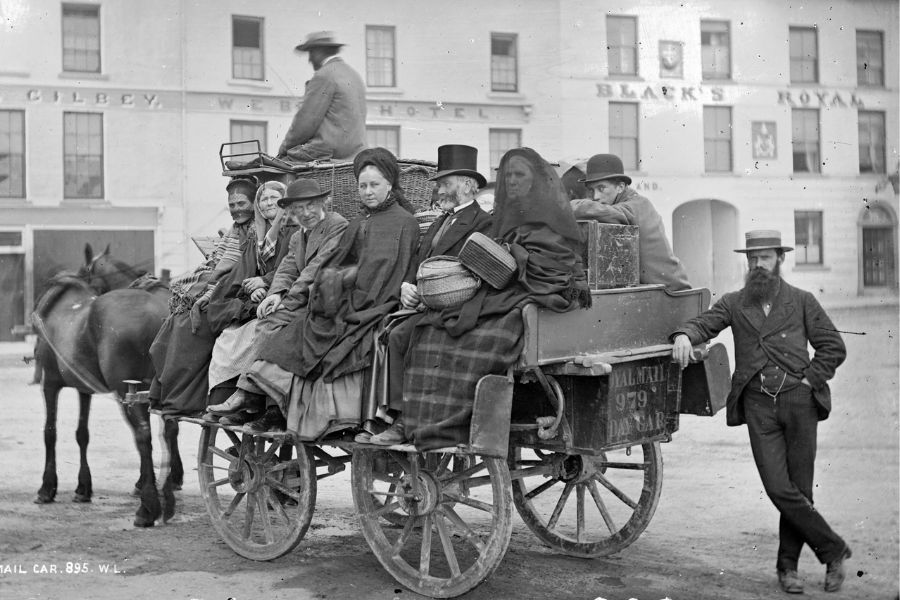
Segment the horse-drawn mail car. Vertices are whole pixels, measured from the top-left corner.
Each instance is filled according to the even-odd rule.
[[[728,382],[728,360],[721,345],[695,352],[697,360],[683,371],[672,360],[668,336],[680,323],[706,309],[711,297],[705,288],[670,293],[661,285],[620,284],[593,273],[592,307],[558,314],[533,304],[523,308],[524,338],[520,356],[506,373],[482,376],[474,393],[468,443],[423,452],[409,444],[381,447],[354,441],[346,436],[303,442],[286,432],[246,433],[240,428],[189,417],[178,417],[203,427],[198,454],[200,487],[215,529],[237,554],[255,560],[270,560],[291,551],[304,536],[314,513],[317,480],[341,472],[350,462],[352,493],[362,532],[379,561],[396,580],[416,592],[435,597],[457,597],[484,581],[499,565],[511,540],[513,507],[541,541],[566,554],[583,557],[609,556],[634,542],[650,522],[660,497],[663,469],[660,444],[672,440],[682,414],[713,415],[724,403]],[[327,176],[329,188],[339,195],[343,164],[288,169],[264,164],[247,169],[259,177]],[[400,161],[408,173],[433,171],[433,164]],[[594,236],[615,236],[614,226],[591,224]],[[625,255],[614,253],[603,260],[628,264],[629,244],[623,245]],[[424,207],[431,195],[420,193],[413,202]],[[127,400],[141,401],[143,393],[135,392]]]

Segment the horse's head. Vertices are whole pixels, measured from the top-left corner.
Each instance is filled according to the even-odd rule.
[[[85,263],[79,270],[79,274],[99,295],[112,290],[128,287],[134,280],[146,273],[123,262],[113,258],[110,254],[109,244],[99,255],[94,256],[91,244],[85,244]]]

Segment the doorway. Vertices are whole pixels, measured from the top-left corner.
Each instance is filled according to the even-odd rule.
[[[705,287],[710,289],[714,300],[723,294],[740,286],[742,278],[742,263],[739,256],[733,252],[739,240],[737,208],[726,202],[714,199],[693,200],[677,207],[673,214],[673,251],[684,264],[693,287]]]

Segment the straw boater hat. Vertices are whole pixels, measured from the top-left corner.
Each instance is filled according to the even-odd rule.
[[[315,47],[340,47],[345,45],[345,44],[337,42],[334,32],[328,31],[319,31],[308,34],[308,35],[305,41],[295,47],[296,51],[304,52]]]
[[[746,248],[733,250],[738,253],[747,253],[751,251],[771,249],[780,250],[784,252],[792,251],[793,247],[782,246],[780,231],[774,230],[752,230],[745,233],[745,238]]]
[[[310,179],[296,179],[288,185],[284,197],[276,201],[279,207],[284,208],[295,202],[305,201],[325,198],[330,194],[330,190],[321,191],[317,181]]]
[[[616,179],[624,180],[629,186],[632,181],[630,177],[624,174],[623,164],[621,160],[618,156],[611,154],[598,154],[593,156],[588,160],[586,168],[586,174],[584,178],[577,181],[587,184],[603,180]]]
[[[452,145],[443,145],[438,148],[438,155],[437,172],[428,179],[431,181],[435,181],[446,176],[455,174],[468,176],[476,179],[480,188],[484,187],[487,183],[486,177],[477,172],[477,149],[471,146],[450,144]]]

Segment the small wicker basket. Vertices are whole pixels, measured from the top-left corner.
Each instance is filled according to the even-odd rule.
[[[440,255],[425,259],[420,265],[417,272],[417,288],[422,301],[428,309],[439,310],[459,306],[474,296],[481,284],[480,280],[461,264],[458,258],[450,256]]]
[[[459,254],[459,259],[462,264],[494,288],[503,289],[511,282],[517,271],[516,261],[506,249],[482,233],[474,232],[465,242]]]

